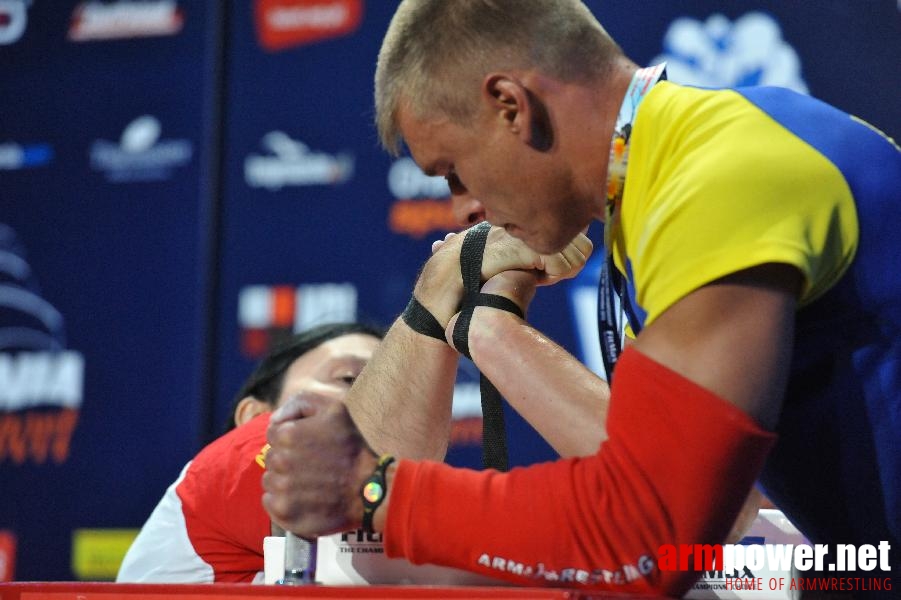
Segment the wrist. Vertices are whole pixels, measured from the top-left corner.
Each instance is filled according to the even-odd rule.
[[[501,296],[516,304],[525,315],[530,304],[535,295],[538,279],[535,271],[525,271],[513,270],[500,273],[487,280],[482,286],[480,291],[485,294]]]
[[[359,527],[362,523],[362,518],[364,509],[361,491],[366,482],[373,472],[378,462],[378,457],[369,448],[365,448],[361,451],[357,460],[353,475],[350,480],[347,495],[345,519],[349,527]]]
[[[484,360],[490,359],[491,354],[507,347],[504,340],[508,339],[513,328],[517,328],[523,325],[524,321],[513,313],[488,307],[477,307],[473,314],[469,332],[469,348],[472,359],[477,365]]]
[[[463,294],[463,286],[458,257],[453,261],[447,259],[439,253],[433,256],[425,265],[414,287],[413,294],[422,305],[432,314],[442,327],[446,327],[449,320],[458,310]]]

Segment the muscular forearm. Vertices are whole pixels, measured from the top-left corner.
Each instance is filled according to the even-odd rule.
[[[589,455],[595,453],[602,440],[606,438],[605,427],[609,390],[608,385],[563,349],[516,316],[506,312],[488,308],[480,308],[475,311],[470,329],[470,349],[475,363],[494,384],[507,400],[544,438],[563,457]]]
[[[414,332],[399,318],[393,325],[371,360],[358,378],[346,399],[346,403],[355,422],[367,441],[376,452],[411,458],[443,459],[447,448],[450,424],[452,399],[458,355],[445,344],[433,338]]]
[[[378,451],[413,458],[443,459],[448,441],[453,390],[458,354],[440,341],[413,331],[399,318],[355,384],[346,401],[352,416],[366,439]],[[581,268],[591,251],[591,241],[581,233],[562,252],[549,256],[539,255],[498,228],[494,228],[489,235],[481,276],[486,279],[508,270],[529,269],[541,274],[541,279],[554,280],[571,276]],[[459,308],[463,290],[460,268],[460,247],[464,236],[457,236],[439,247],[424,267],[414,289],[414,296],[443,328]],[[594,451],[601,438],[600,429],[593,434],[580,432],[574,436],[568,422],[599,423],[604,415],[598,410],[589,415],[583,412],[568,412],[561,425],[546,427],[553,445],[566,454],[586,454]],[[535,423],[548,413],[540,409],[538,400],[523,400],[524,415]],[[596,394],[594,389],[588,389],[593,401],[603,402],[607,393]],[[580,439],[574,444],[563,440],[567,435]],[[501,391],[519,391],[510,385],[503,388],[496,382]],[[578,375],[591,374],[583,369]]]
[[[522,583],[540,584],[565,582],[620,591],[655,591],[680,596],[698,574],[686,571],[660,571],[656,559],[660,544],[722,543],[775,438],[757,426],[752,419],[727,402],[632,350],[624,354],[619,364],[608,423],[609,438],[594,455],[513,469],[508,473],[454,469],[439,463],[402,461],[389,483],[390,506],[377,525],[384,528],[387,556],[462,568]]]

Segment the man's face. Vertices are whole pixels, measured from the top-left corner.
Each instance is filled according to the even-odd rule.
[[[425,120],[416,118],[406,107],[399,109],[398,122],[402,135],[414,159],[426,174],[444,176],[448,181],[456,212],[463,216],[477,214],[482,215],[493,225],[500,226],[538,252],[552,253],[560,250],[592,221],[595,198],[591,194],[578,194],[574,175],[568,165],[553,152],[536,150],[512,133],[499,116],[486,111],[470,127],[463,127],[443,118]]]
[[[309,351],[294,361],[286,371],[281,391],[276,408],[281,405],[290,397],[304,391],[315,392],[334,399],[343,400],[353,382],[371,357],[380,340],[369,335],[355,333],[334,338]]]

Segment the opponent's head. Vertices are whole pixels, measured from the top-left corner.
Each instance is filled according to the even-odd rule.
[[[337,398],[343,398],[384,335],[384,331],[373,326],[354,322],[322,325],[295,335],[285,343],[272,350],[258,365],[236,395],[230,417],[225,427],[229,430],[248,421],[258,414],[272,411],[293,395],[302,391],[313,391]]]

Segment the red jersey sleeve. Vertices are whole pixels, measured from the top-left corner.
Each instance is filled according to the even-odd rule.
[[[270,520],[261,503],[264,466],[262,453],[266,443],[266,431],[269,421],[269,414],[264,414],[222,436],[203,449],[192,462],[184,479],[175,490],[181,500],[188,536],[197,554],[213,568],[215,581],[252,581],[258,572],[263,571],[263,540],[271,531]]]
[[[631,348],[621,356],[612,390],[607,426],[609,436],[596,455],[516,468],[507,473],[455,469],[441,463],[401,461],[394,474],[385,534],[385,553],[419,563],[432,563],[461,568],[523,584],[581,586],[614,590],[682,594],[698,574],[659,570],[657,563],[658,548],[663,544],[722,543],[776,439],[736,407]]]

